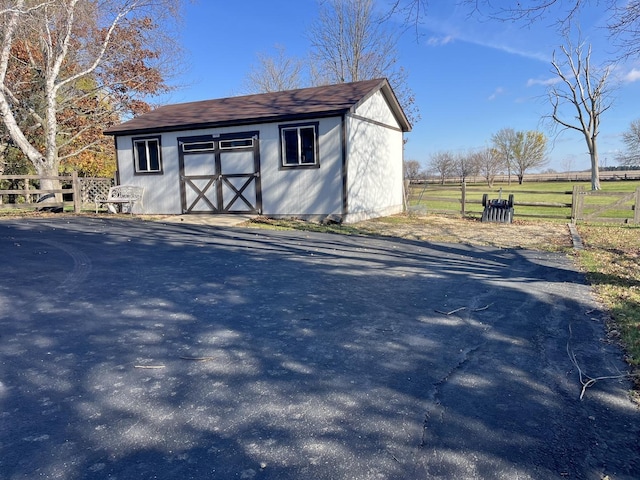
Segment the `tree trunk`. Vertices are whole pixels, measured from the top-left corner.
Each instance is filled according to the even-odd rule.
[[[591,187],[592,191],[600,190],[599,165],[599,161],[597,149],[595,141],[592,141],[592,148],[590,148],[591,172]]]
[[[61,181],[57,178],[50,178],[59,176],[59,162],[55,151],[53,159],[48,159],[42,158],[35,164],[37,173],[42,177],[50,177],[40,180],[40,190],[61,190]],[[42,203],[57,203],[62,202],[62,194],[60,193],[51,194],[43,193],[40,196]]]
[[[521,186],[523,183],[523,174],[518,174],[518,182]]]

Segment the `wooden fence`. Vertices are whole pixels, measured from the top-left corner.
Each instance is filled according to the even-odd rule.
[[[43,207],[50,208],[72,208],[74,212],[79,213],[84,205],[91,204],[97,194],[106,193],[113,183],[112,179],[107,178],[79,177],[75,171],[70,175],[45,177],[36,175],[0,175],[0,209],[38,209]],[[60,181],[60,189],[41,189],[42,180]],[[45,204],[40,201],[45,197],[50,198]],[[54,197],[52,202],[50,197]]]
[[[609,223],[627,223],[640,224],[640,187],[632,192],[586,191],[583,185],[577,185],[571,190],[543,191],[537,190],[515,190],[514,206],[517,218],[536,218],[558,220],[583,221]],[[425,213],[457,214],[466,217],[480,217],[484,208],[482,204],[482,196],[488,193],[492,198],[508,198],[502,189],[490,189],[486,187],[471,187],[464,184],[455,186],[451,185],[416,184],[410,185],[407,203],[409,210]],[[553,198],[553,201],[535,201],[536,198]],[[525,201],[520,200],[524,195]]]
[[[623,192],[595,191],[585,190],[582,185],[574,187],[573,198],[572,219],[574,223],[577,221],[584,221],[608,223],[627,223],[640,224],[640,186],[634,192]]]
[[[539,182],[568,182],[591,181],[591,171],[578,171],[576,172],[540,173],[525,174],[525,179],[526,183]],[[599,175],[601,181],[613,181],[640,180],[640,170],[600,170]],[[439,175],[429,174],[425,178],[418,180],[412,180],[416,183],[445,184],[460,184],[461,180],[459,176],[448,176],[443,180]],[[510,183],[517,184],[518,180],[516,174],[499,174],[492,180],[497,183]],[[466,183],[486,183],[486,179],[479,175],[473,175],[466,178]]]

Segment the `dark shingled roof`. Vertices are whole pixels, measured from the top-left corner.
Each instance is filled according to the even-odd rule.
[[[145,134],[155,132],[185,130],[292,120],[315,117],[324,117],[344,114],[354,110],[358,105],[379,90],[382,90],[403,131],[409,131],[411,127],[386,78],[286,91],[193,102],[163,106],[119,125],[108,128],[104,133],[110,135]]]

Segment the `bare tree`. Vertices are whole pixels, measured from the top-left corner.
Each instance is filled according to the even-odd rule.
[[[98,2],[91,0],[0,0],[0,113],[4,127],[14,145],[20,149],[41,176],[56,176],[59,170],[61,148],[75,146],[81,150],[87,148],[78,139],[94,126],[92,122],[78,121],[95,113],[112,118],[114,110],[124,105],[129,112],[145,110],[149,107],[139,98],[166,90],[160,67],[162,51],[154,48],[162,44],[166,50],[176,51],[158,29],[153,19],[174,13],[179,2],[172,0],[105,0]],[[56,182],[44,179],[40,186],[45,189],[57,189]],[[66,118],[69,130],[60,128]],[[87,109],[91,103],[98,109],[92,112]]]
[[[405,180],[410,180],[408,181],[417,180],[421,178],[422,172],[422,167],[420,163],[416,160],[407,160],[403,162],[404,170],[404,176]]]
[[[526,24],[541,21],[555,20],[559,32],[565,32],[578,22],[579,15],[586,6],[601,8],[603,14],[607,15],[610,19],[607,26],[609,33],[620,49],[620,57],[636,57],[640,55],[640,0],[629,0],[622,2],[615,0],[528,0],[513,2],[497,2],[493,0],[460,0],[468,8],[470,14],[475,14],[501,21],[518,22]],[[399,14],[407,26],[414,26],[417,30],[422,20],[428,13],[429,0],[391,0],[388,16]]]
[[[517,139],[516,132],[511,128],[504,128],[492,135],[491,139],[493,147],[505,168],[507,168],[508,176],[508,184],[511,185],[511,174],[513,170],[513,154]]]
[[[529,23],[541,20],[546,19],[552,14],[555,18],[558,26],[563,29],[574,20],[584,6],[589,3],[582,0],[531,0],[519,2],[508,2],[496,3],[489,0],[463,0],[463,2],[472,8],[474,12],[481,12],[495,19],[511,21],[523,21]],[[606,0],[606,4],[612,4],[614,0]]]
[[[518,178],[519,184],[523,184],[524,175],[527,170],[543,167],[549,162],[546,156],[547,140],[543,133],[536,131],[525,131],[527,132],[518,131],[516,134],[516,140],[513,151],[513,164]]]
[[[601,115],[612,106],[608,96],[608,78],[612,67],[596,68],[591,63],[591,46],[585,51],[583,43],[574,48],[568,40],[569,47],[562,46],[561,50],[564,56],[562,61],[557,60],[554,52],[552,63],[554,73],[560,78],[561,82],[550,87],[548,93],[552,108],[551,118],[564,129],[574,130],[581,133],[585,139],[591,162],[591,190],[600,190],[597,138],[599,134]],[[567,107],[573,114],[569,114],[565,111]]]
[[[441,184],[444,185],[446,178],[454,174],[455,156],[450,152],[446,151],[442,151],[436,153],[431,156],[429,163],[429,167],[439,175]]]
[[[296,89],[303,87],[304,83],[302,78],[302,74],[304,69],[304,62],[295,58],[287,56],[284,46],[276,45],[276,56],[270,56],[264,53],[257,54],[258,64],[253,66],[247,77],[245,90],[249,93],[262,93],[273,92]]]
[[[486,180],[489,187],[492,187],[496,176],[503,171],[505,164],[503,160],[504,157],[494,148],[485,148],[473,153],[474,161],[477,164],[478,172]]]
[[[624,57],[636,57],[640,55],[640,0],[627,0],[623,5],[613,4],[613,8],[614,14],[608,26],[610,31],[617,41]]]
[[[419,120],[419,114],[414,95],[408,85],[406,71],[398,66],[397,44],[398,34],[391,28],[391,24],[383,18],[377,17],[374,8],[375,0],[327,0],[322,2],[318,18],[311,26],[309,36],[312,46],[311,56],[314,67],[312,83],[319,84],[350,82],[385,77],[389,80],[410,122],[414,123]]]
[[[567,154],[562,161],[563,170],[568,173],[572,172],[574,163],[575,161],[575,155],[573,154]]]
[[[611,37],[618,45],[622,57],[634,57],[640,55],[640,0],[630,0],[623,2],[612,0],[587,1],[581,0],[533,0],[517,2],[511,2],[505,7],[502,3],[496,9],[490,0],[465,0],[465,2],[477,10],[481,4],[489,9],[491,15],[500,20],[533,22],[549,18],[552,15],[555,19],[560,32],[566,32],[571,30],[572,25],[578,24],[581,11],[586,7],[599,6],[610,19],[607,26]]]
[[[460,179],[461,183],[466,182],[468,178],[477,175],[479,172],[479,167],[477,159],[473,153],[461,153],[454,156],[454,164],[453,168],[455,173]]]
[[[626,166],[636,166],[640,165],[640,118],[631,122],[628,130],[624,132],[622,137],[625,145],[625,151],[618,155],[617,159],[620,164]]]
[[[374,0],[328,0],[321,3],[318,19],[312,25],[310,31],[310,39],[313,47],[312,56],[325,76],[324,80],[329,83],[343,83],[377,78],[394,71],[397,60],[396,46],[397,42],[396,35],[374,16]]]

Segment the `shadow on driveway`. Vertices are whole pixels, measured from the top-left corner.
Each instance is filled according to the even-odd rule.
[[[0,221],[3,281],[0,287],[0,479],[233,479],[399,479],[438,478],[548,479],[628,479],[640,477],[639,449],[640,415],[627,396],[630,385],[624,378],[596,382],[581,398],[580,372],[595,377],[625,374],[621,351],[603,341],[602,313],[569,258],[557,254],[334,235],[150,223],[132,219],[64,218]]]

